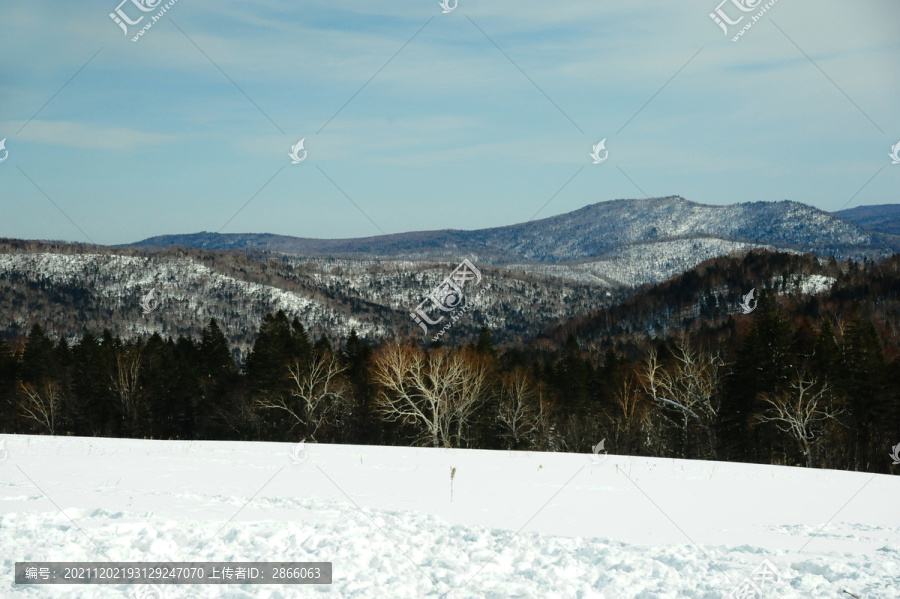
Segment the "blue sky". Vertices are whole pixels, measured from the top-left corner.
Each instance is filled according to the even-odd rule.
[[[888,153],[900,139],[900,3],[885,1],[779,0],[735,43],[709,18],[718,1],[661,2],[578,0],[551,3],[459,0],[456,10],[443,15],[437,0],[256,2],[178,0],[136,43],[130,39],[150,18],[131,28],[128,37],[109,17],[117,0],[81,2],[7,0],[0,23],[0,134],[10,155],[0,166],[0,236],[122,244],[155,235],[201,231],[258,232],[329,238],[448,228],[473,229],[511,224],[567,212],[602,200],[678,195],[702,203],[796,200],[829,210],[868,204],[900,203],[900,165],[892,165]],[[292,165],[287,152],[303,137],[308,159]],[[609,158],[592,165],[590,148],[605,137]],[[143,14],[129,1],[121,8],[132,20]],[[735,19],[743,14],[729,1],[721,9]]]

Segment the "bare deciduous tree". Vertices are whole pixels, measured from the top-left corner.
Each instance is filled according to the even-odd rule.
[[[656,350],[650,350],[644,366],[639,372],[642,388],[657,404],[675,409],[681,417],[679,424],[682,430],[686,447],[688,442],[690,424],[694,423],[706,433],[710,454],[715,457],[715,445],[714,428],[719,406],[717,391],[721,385],[721,369],[726,365],[718,353],[696,350],[685,340],[681,340],[676,343],[673,353],[675,361],[670,367],[666,368],[659,362]]]
[[[23,416],[36,422],[45,428],[51,435],[55,434],[57,420],[62,402],[62,397],[58,384],[52,381],[45,381],[37,388],[32,384],[19,382],[19,389],[24,396],[24,400],[20,404]]]
[[[373,359],[372,380],[378,387],[374,408],[387,421],[400,421],[418,426],[422,432],[418,442],[429,440],[433,447],[459,447],[465,443],[469,418],[485,400],[489,391],[489,369],[485,360],[468,350],[456,351],[441,349],[425,354],[413,347],[395,344],[382,347]]]
[[[634,374],[631,373],[623,377],[613,394],[613,404],[616,411],[608,418],[613,424],[615,446],[623,451],[635,451],[640,444],[640,438],[645,431],[650,428],[650,407],[646,398],[635,386]]]
[[[815,459],[815,451],[821,440],[821,434],[827,421],[834,420],[843,410],[833,408],[834,397],[830,384],[826,381],[819,383],[818,378],[799,368],[789,386],[789,391],[760,394],[760,399],[769,406],[765,412],[756,417],[761,422],[775,422],[778,429],[797,441],[800,446],[808,467],[812,467]]]
[[[569,413],[560,423],[561,442],[563,451],[574,452],[587,452],[601,440],[601,435],[599,423],[593,419],[586,418],[582,415]]]
[[[467,447],[469,440],[468,434],[470,419],[476,411],[487,400],[490,393],[492,374],[489,362],[487,358],[470,349],[464,349],[451,354],[451,362],[457,362],[448,370],[457,372],[457,388],[451,395],[451,409],[452,417],[456,424],[456,433],[454,439],[449,440],[458,447]]]
[[[139,380],[143,356],[143,346],[139,344],[125,350],[117,350],[116,356],[117,362],[117,368],[116,373],[112,380],[112,387],[119,400],[123,415],[130,428],[130,432],[134,433],[141,397],[141,391]]]
[[[331,352],[318,352],[309,364],[305,365],[297,361],[288,366],[289,374],[295,385],[291,392],[290,398],[283,396],[269,396],[257,399],[256,404],[263,408],[282,410],[288,413],[293,421],[292,429],[298,425],[306,425],[307,438],[315,442],[315,435],[321,426],[330,419],[346,400],[348,385],[343,373],[347,370]]]
[[[501,436],[508,441],[508,449],[516,448],[526,441],[533,445],[533,437],[538,425],[537,420],[540,414],[535,411],[534,407],[539,398],[537,389],[527,372],[523,369],[519,368],[511,373],[504,373],[501,377],[498,420],[502,426]]]

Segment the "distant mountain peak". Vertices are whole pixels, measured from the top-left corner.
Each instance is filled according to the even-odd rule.
[[[601,258],[636,244],[673,240],[715,238],[745,243],[758,247],[768,247],[842,257],[864,255],[879,256],[891,253],[896,249],[892,241],[876,235],[855,223],[802,203],[788,200],[717,205],[702,204],[674,195],[644,199],[619,199],[594,203],[571,212],[522,223],[471,231],[454,229],[413,232],[353,239],[313,239],[266,233],[225,234],[205,232],[180,235],[162,235],[131,244],[137,246],[166,247],[176,245],[205,249],[272,251],[300,255],[388,256],[415,259],[453,259],[466,255],[476,255],[487,261],[554,263]]]

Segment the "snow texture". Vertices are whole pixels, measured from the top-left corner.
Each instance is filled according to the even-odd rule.
[[[306,444],[307,459],[295,464],[290,443],[200,442],[23,436],[5,436],[6,458],[0,464],[0,597],[120,598],[136,589],[128,585],[17,586],[12,583],[15,561],[331,561],[334,569],[333,584],[317,586],[235,585],[164,586],[165,599],[326,597],[343,598],[528,598],[625,599],[673,598],[711,599],[724,597],[766,558],[779,570],[782,579],[765,587],[764,598],[850,597],[843,590],[866,599],[900,598],[900,533],[897,504],[900,478],[864,473],[608,455],[596,464],[590,455],[574,454]]]

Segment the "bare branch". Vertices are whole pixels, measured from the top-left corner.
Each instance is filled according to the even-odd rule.
[[[500,435],[512,443],[510,448],[518,446],[527,437],[534,434],[537,429],[537,418],[532,407],[537,399],[537,390],[524,369],[519,368],[512,372],[501,377],[501,385],[498,420],[504,426]]]
[[[789,386],[789,390],[784,392],[760,394],[760,400],[769,406],[764,412],[756,416],[759,422],[774,422],[777,428],[791,437],[799,444],[809,467],[813,466],[814,458],[813,453],[819,443],[826,422],[835,418],[844,411],[833,407],[834,394],[829,383],[825,381],[819,384],[818,379],[804,369],[798,369]]]
[[[328,421],[345,401],[348,385],[343,373],[347,370],[340,363],[337,357],[328,352],[316,353],[309,365],[304,365],[297,361],[288,366],[289,375],[295,386],[291,391],[290,396],[272,395],[257,398],[256,404],[262,408],[280,410],[289,414],[293,422],[291,430],[300,425],[305,425],[308,438],[315,443],[315,435],[323,424]]]
[[[372,379],[378,388],[375,403],[376,409],[383,419],[417,424],[421,432],[420,441],[429,440],[434,447],[462,446],[465,442],[470,418],[485,399],[489,391],[489,366],[484,358],[468,350],[454,352],[443,348],[426,355],[413,347],[392,344],[381,349],[373,359]]]
[[[45,428],[51,435],[55,434],[55,427],[62,401],[59,386],[54,381],[45,381],[39,391],[32,384],[19,382],[19,390],[25,396],[25,400],[19,406],[26,418],[33,420]]]

